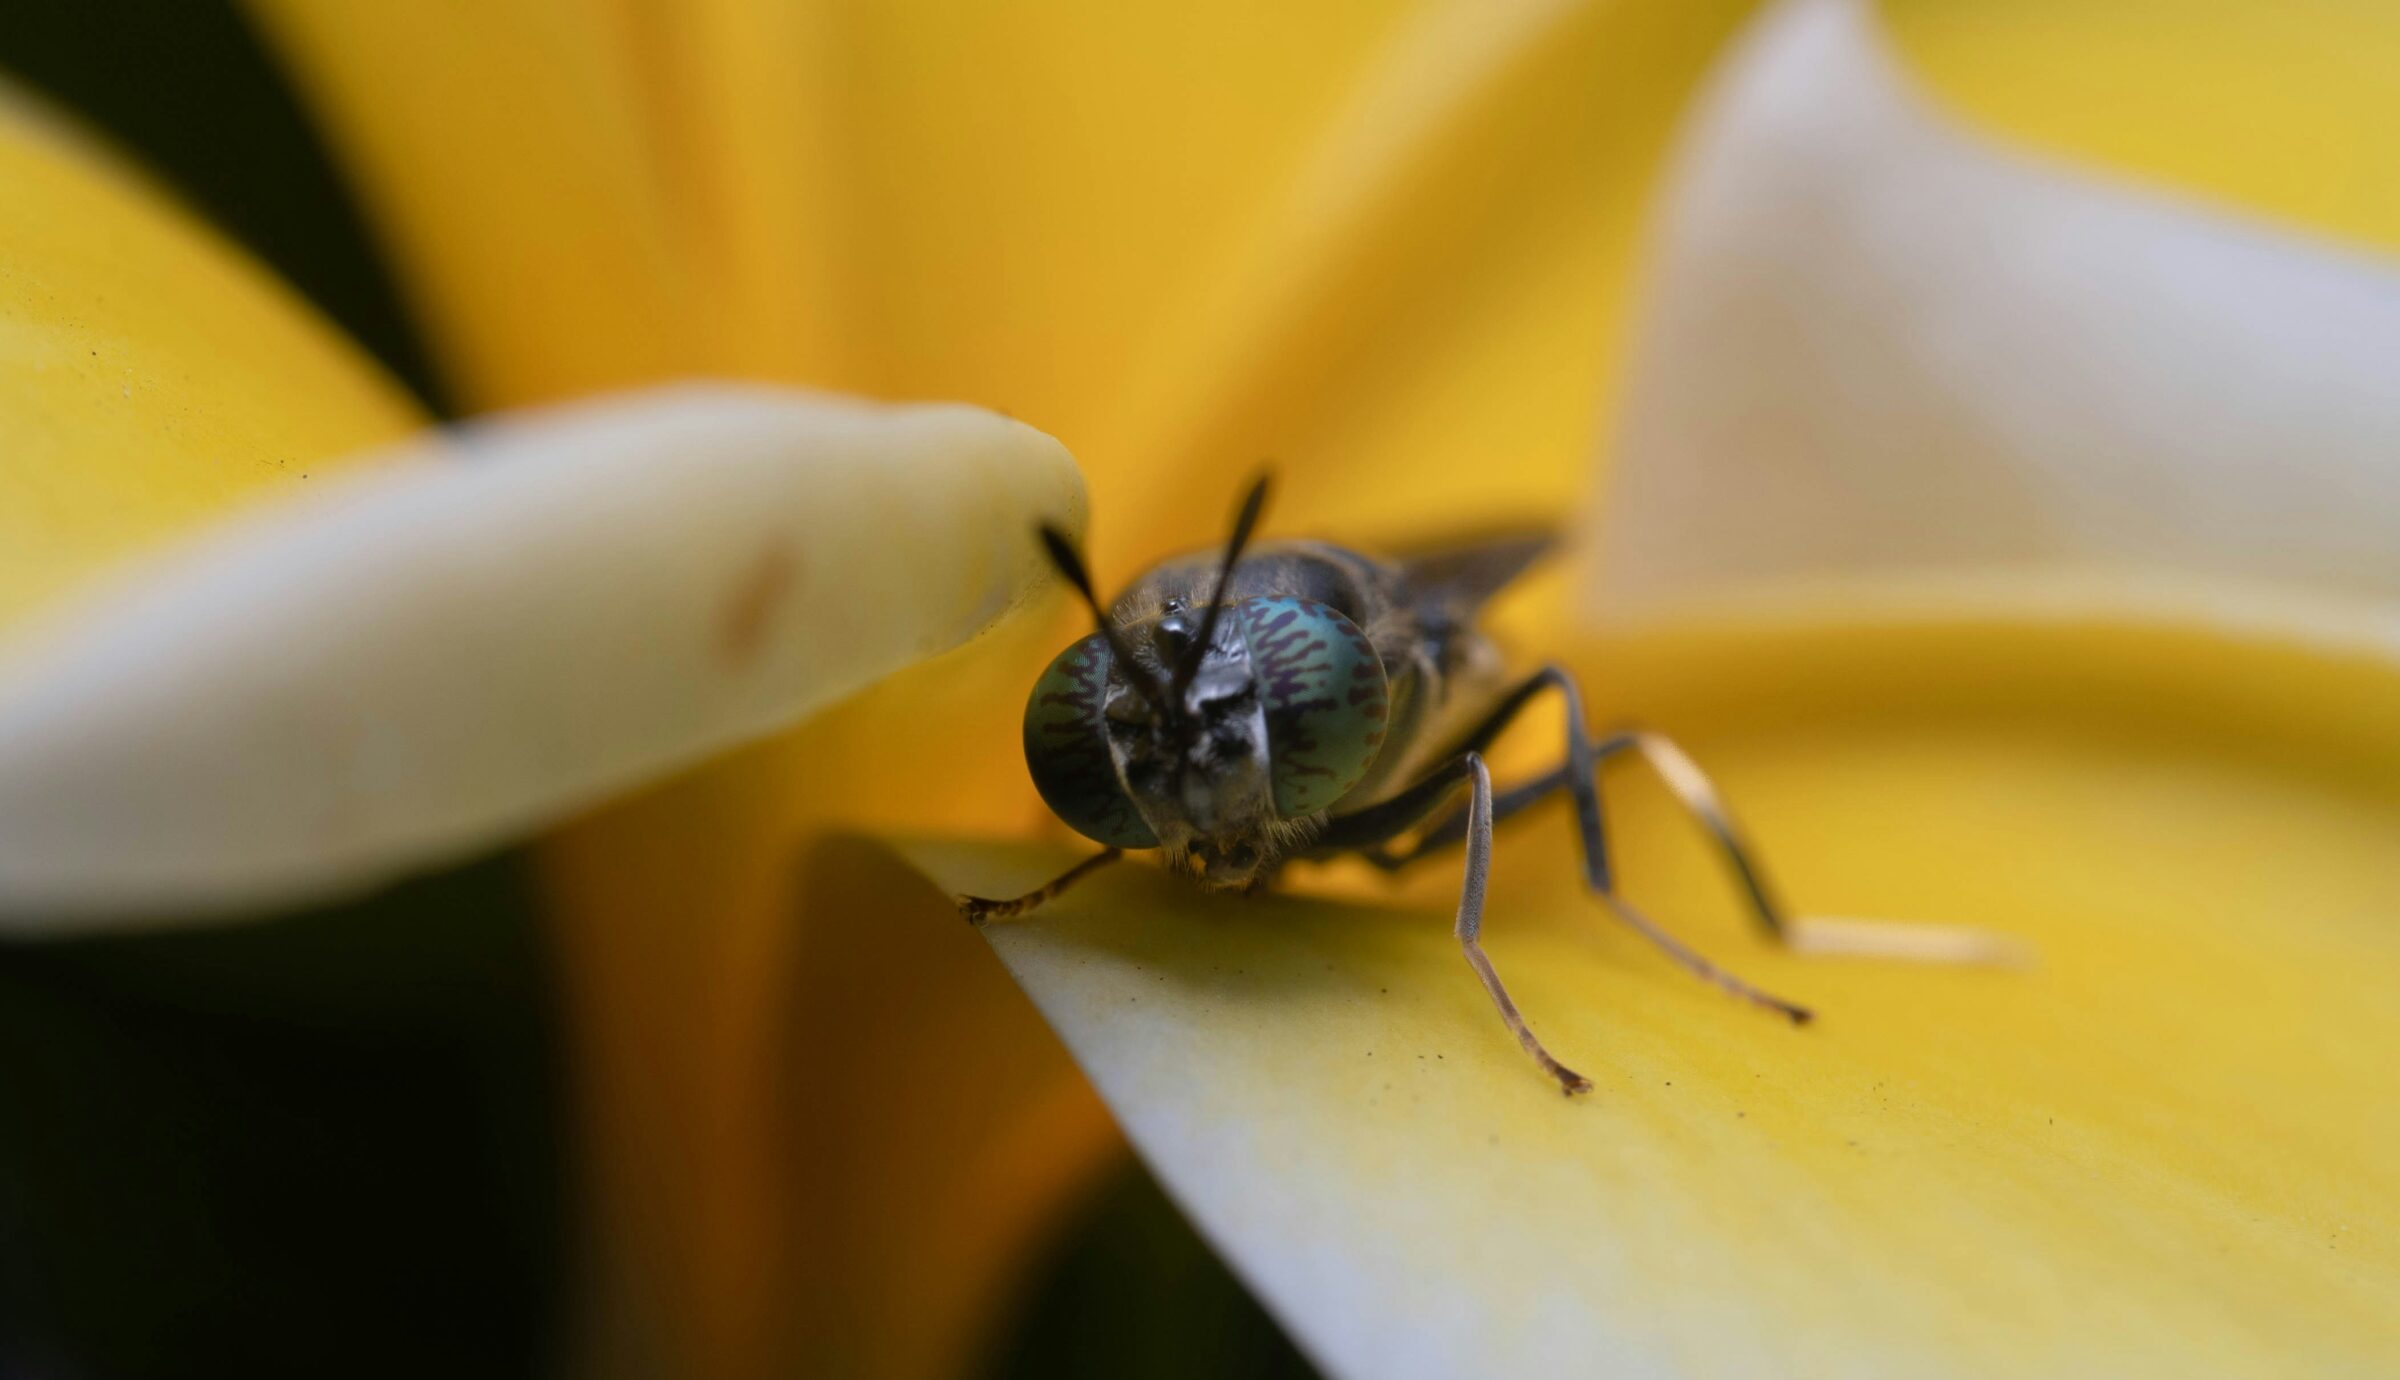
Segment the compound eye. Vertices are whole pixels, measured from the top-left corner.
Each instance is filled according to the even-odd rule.
[[[1245,599],[1237,605],[1268,729],[1273,793],[1277,810],[1287,820],[1301,818],[1329,808],[1363,779],[1384,743],[1389,689],[1379,657],[1359,628],[1337,610],[1311,600],[1282,596]]]
[[[1081,834],[1104,845],[1135,849],[1158,847],[1158,840],[1124,791],[1112,757],[1104,708],[1112,656],[1104,638],[1096,633],[1068,647],[1050,664],[1031,692],[1024,719],[1023,738],[1027,766],[1041,797],[1058,817]]]

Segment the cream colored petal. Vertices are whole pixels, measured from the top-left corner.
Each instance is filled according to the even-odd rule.
[[[2400,502],[2400,266],[1998,149],[1936,115],[1896,68],[1860,0],[1812,0],[1787,6],[1752,34],[1720,80],[1679,162],[1605,503],[1594,520],[1601,561],[1589,584],[1604,615],[1654,617],[1733,607],[1899,612],[1962,607],[2187,617],[2384,646],[2400,645],[2400,551],[2391,519]]]
[[[352,888],[494,844],[713,751],[764,733],[987,629],[1048,581],[1024,532],[1040,516],[1081,523],[1081,483],[1065,451],[1032,429],[965,406],[888,407],[763,390],[694,387],[497,420],[412,443],[367,472],[250,513],[155,561],[16,645],[0,676],[0,907],[28,929],[89,917],[250,909]]]

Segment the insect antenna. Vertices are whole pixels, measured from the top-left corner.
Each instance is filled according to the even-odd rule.
[[[1238,513],[1197,637],[1183,653],[1176,668],[1170,694],[1179,705],[1212,645],[1215,629],[1223,612],[1225,596],[1242,553],[1249,542],[1262,512],[1270,490],[1271,473],[1262,472],[1253,482]]]
[[[1078,592],[1094,617],[1098,632],[1108,644],[1115,662],[1135,691],[1164,715],[1175,718],[1177,699],[1170,699],[1154,674],[1133,656],[1132,651],[1098,599],[1084,563],[1071,541],[1058,529],[1046,523],[1040,525],[1037,532],[1048,557],[1061,576]]]

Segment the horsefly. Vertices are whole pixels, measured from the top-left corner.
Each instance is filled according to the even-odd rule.
[[[1037,533],[1052,562],[1088,605],[1098,630],[1060,652],[1033,688],[1024,719],[1024,749],[1032,780],[1052,812],[1105,850],[1032,892],[1012,899],[957,898],[975,923],[1027,913],[1130,850],[1159,850],[1169,867],[1215,890],[1259,890],[1289,861],[1354,855],[1390,872],[1464,844],[1464,877],[1454,930],[1467,960],[1520,1045],[1567,1094],[1589,1091],[1590,1082],[1552,1056],[1522,1017],[1480,943],[1494,824],[1562,791],[1573,801],[1587,886],[1616,916],[1692,974],[1793,1023],[1808,1023],[1810,1010],[1738,979],[1656,926],[1612,886],[1597,778],[1603,762],[1626,755],[1646,760],[1713,838],[1736,878],[1751,915],[1771,938],[1790,944],[1794,931],[1752,849],[1698,766],[1666,737],[1639,729],[1591,736],[1576,679],[1557,664],[1512,678],[1476,621],[1486,602],[1537,562],[1554,543],[1537,532],[1460,543],[1384,560],[1318,540],[1251,542],[1269,491],[1263,476],[1249,488],[1225,547],[1169,559],[1144,572],[1110,606],[1101,604],[1076,547],[1054,527]],[[1548,692],[1566,707],[1563,760],[1549,772],[1495,792],[1483,754],[1528,704]]]

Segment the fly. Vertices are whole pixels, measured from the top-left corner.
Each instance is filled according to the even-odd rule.
[[[1390,872],[1464,845],[1464,874],[1454,934],[1511,1034],[1567,1095],[1588,1091],[1592,1084],[1551,1055],[1525,1021],[1480,944],[1494,824],[1562,791],[1573,800],[1586,884],[1618,918],[1695,976],[1800,1025],[1811,1011],[1741,980],[1661,930],[1613,888],[1604,836],[1597,770],[1626,754],[1644,759],[1713,837],[1739,882],[1751,915],[1772,939],[1789,943],[1791,926],[1752,850],[1699,767],[1667,737],[1638,729],[1591,736],[1576,679],[1555,663],[1513,679],[1475,620],[1488,601],[1541,558],[1553,544],[1546,534],[1496,538],[1386,561],[1322,541],[1251,542],[1269,491],[1263,475],[1248,491],[1224,549],[1169,559],[1145,572],[1110,605],[1101,605],[1076,547],[1052,526],[1038,532],[1051,561],[1091,609],[1097,630],[1058,654],[1032,690],[1023,726],[1029,774],[1050,810],[1105,851],[1016,899],[959,898],[974,923],[1027,913],[1130,850],[1159,850],[1168,866],[1215,890],[1261,889],[1287,861],[1354,855]],[[1558,767],[1496,792],[1483,753],[1531,702],[1546,693],[1563,700],[1567,735]]]

